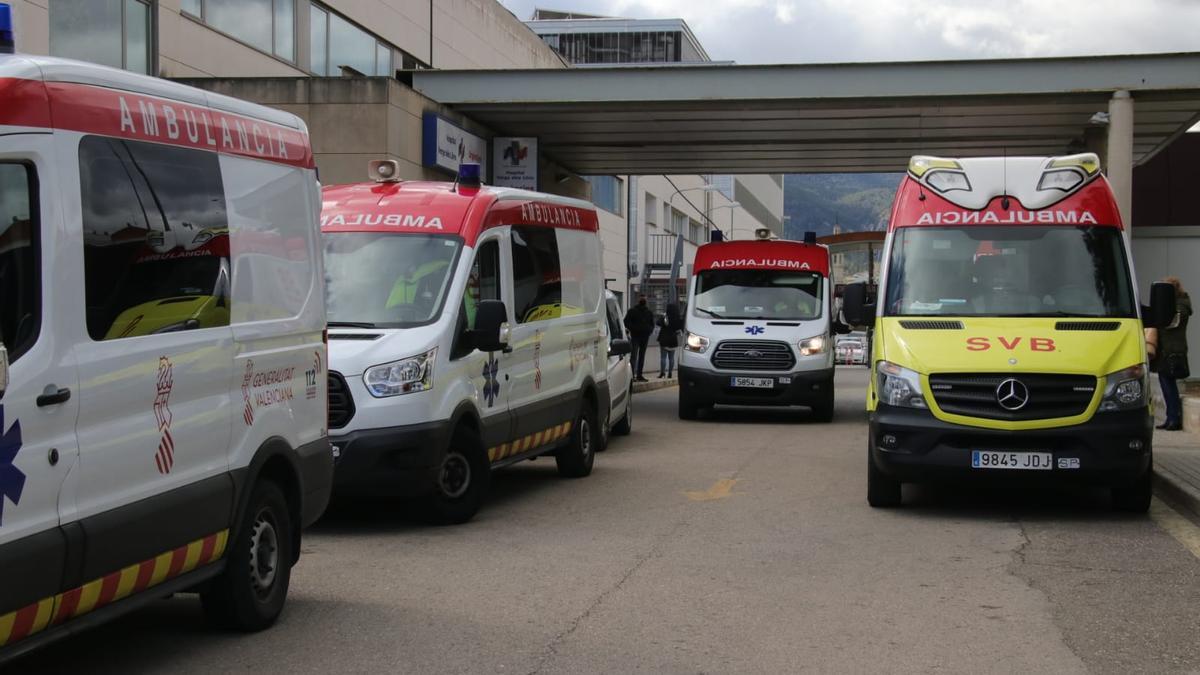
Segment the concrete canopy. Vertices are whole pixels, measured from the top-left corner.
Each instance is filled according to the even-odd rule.
[[[425,70],[402,73],[416,90],[463,113],[502,135],[539,137],[541,152],[580,174],[879,172],[903,171],[913,153],[955,156],[1064,154],[1103,146],[1105,123],[1092,121],[1095,113],[1107,113],[1114,91],[1129,91],[1134,101],[1133,162],[1140,165],[1200,119],[1200,53],[965,61],[807,65],[578,68],[558,70],[454,71]]]

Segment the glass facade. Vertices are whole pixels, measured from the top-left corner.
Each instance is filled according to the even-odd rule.
[[[289,61],[295,61],[295,0],[183,0],[181,7],[184,12],[200,19],[207,24],[262,51]]]
[[[150,32],[151,13],[149,3],[142,0],[55,0],[50,11],[50,52],[53,56],[82,60],[141,73],[149,73],[152,64]]]
[[[394,47],[325,8],[312,4],[310,19],[310,70],[318,76],[340,76],[343,66],[368,76],[393,76]],[[411,57],[402,53],[402,63],[406,68]]]
[[[624,215],[624,180],[617,176],[582,176],[591,186],[591,201],[597,206],[617,215]]]
[[[547,34],[541,36],[544,41],[570,63],[589,64],[677,63],[683,61],[683,37],[681,31],[645,31],[622,33],[611,32],[593,33]]]

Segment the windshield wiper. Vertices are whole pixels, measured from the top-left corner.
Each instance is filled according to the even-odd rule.
[[[366,322],[356,322],[334,321],[327,322],[327,327],[336,328],[344,327],[353,328],[364,328],[368,329],[377,327],[376,323]]]
[[[711,310],[699,307],[694,308],[698,311],[703,312],[715,318],[721,319],[726,318]]]

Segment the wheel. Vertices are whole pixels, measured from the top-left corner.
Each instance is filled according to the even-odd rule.
[[[1126,486],[1112,488],[1111,492],[1113,509],[1130,513],[1144,513],[1148,511],[1151,501],[1153,491],[1152,482],[1152,471],[1149,467],[1143,475],[1134,482]]]
[[[828,423],[832,421],[834,416],[835,400],[835,394],[832,382],[830,382],[827,391],[823,396],[821,400],[812,406],[813,420],[820,423]]]
[[[201,592],[202,607],[209,621],[220,627],[250,632],[262,630],[272,625],[281,612],[287,596],[292,563],[294,559],[291,516],[282,489],[273,481],[264,481],[255,486],[241,521],[231,535],[236,538],[230,542],[225,570]]]
[[[868,449],[868,491],[867,499],[870,506],[876,508],[900,507],[902,501],[901,490],[901,483],[893,478],[889,477],[877,468]]]
[[[568,444],[559,449],[555,455],[558,472],[562,477],[576,478],[588,476],[592,470],[595,455],[594,451],[599,441],[599,431],[592,406],[589,402],[584,401],[571,430],[571,438]]]
[[[679,385],[678,404],[678,417],[682,420],[696,420],[698,417],[699,407],[691,395],[686,392],[683,384]]]
[[[613,426],[612,431],[613,435],[623,436],[630,435],[632,428],[633,396],[632,385],[629,390],[625,412],[621,419]]]
[[[477,434],[468,428],[460,428],[455,433],[434,475],[434,484],[431,492],[426,499],[426,510],[429,520],[436,524],[462,524],[472,519],[482,504],[490,484],[490,468],[482,443]]]

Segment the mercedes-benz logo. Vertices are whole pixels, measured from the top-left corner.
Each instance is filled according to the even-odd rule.
[[[755,349],[751,349],[744,352],[744,356],[748,358],[757,359],[763,357],[763,352]]]
[[[1020,410],[1028,404],[1030,397],[1028,387],[1016,379],[1010,378],[1003,381],[997,386],[995,394],[998,404],[1006,410],[1013,412]]]

